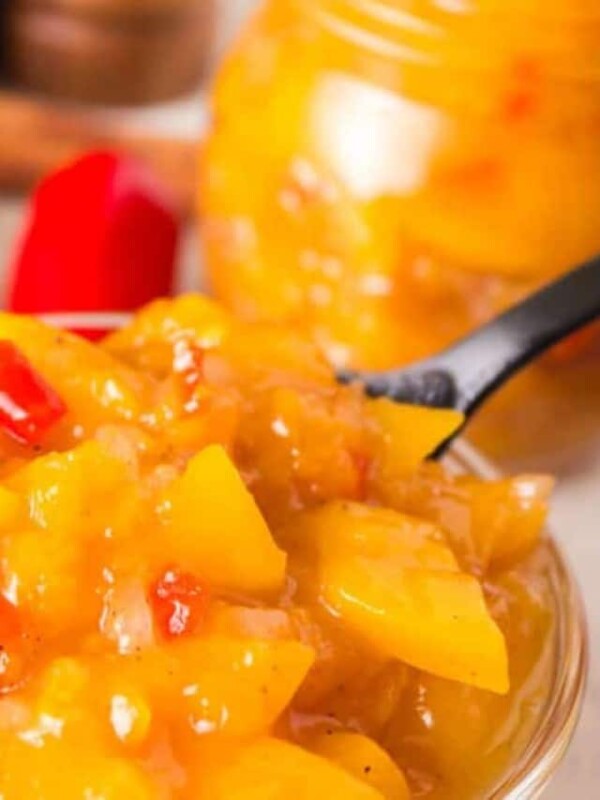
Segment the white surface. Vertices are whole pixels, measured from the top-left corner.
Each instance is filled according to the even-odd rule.
[[[583,463],[575,458],[570,464],[564,464],[564,474],[560,479],[554,503],[553,526],[567,553],[579,579],[587,606],[590,628],[592,661],[589,689],[583,717],[574,742],[556,779],[544,796],[544,800],[595,800],[600,797],[600,503],[600,431],[598,431],[598,443],[595,449],[596,457]],[[181,102],[130,113],[131,120],[140,126],[187,137],[194,136],[205,122],[200,93]],[[5,269],[22,214],[22,204],[14,201],[0,201],[0,297],[3,293]],[[185,289],[198,287],[198,247],[194,232],[190,231],[184,240],[178,286]],[[223,10],[231,16],[223,22],[223,39],[230,35],[235,17],[251,8],[257,0],[220,0]],[[548,467],[542,462],[531,466],[542,472]]]

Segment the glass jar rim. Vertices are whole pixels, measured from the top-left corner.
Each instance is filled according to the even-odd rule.
[[[576,728],[584,698],[589,664],[589,646],[585,609],[576,580],[560,547],[550,534],[549,551],[553,568],[553,592],[556,614],[555,647],[557,662],[551,686],[535,732],[517,760],[491,791],[485,800],[536,800],[550,782],[567,750]],[[38,314],[37,318],[53,326],[69,330],[110,331],[123,327],[132,319],[133,313],[118,312],[73,312]],[[454,443],[445,461],[454,472],[467,472],[488,480],[501,478],[501,471],[463,438]]]
[[[427,63],[433,63],[434,59],[428,56],[425,44],[443,36],[443,31],[437,26],[420,19],[414,14],[397,6],[390,5],[390,0],[299,0],[292,0],[304,13],[309,14],[331,33],[363,49],[374,51],[379,54],[390,58]],[[399,32],[412,35],[414,41],[410,44],[401,40]]]
[[[596,8],[573,8],[572,4],[554,11],[546,6],[525,11],[518,0],[486,9],[479,0],[435,0],[428,5],[432,14],[427,15],[411,7],[411,0],[292,0],[298,9],[314,18],[329,32],[364,50],[392,59],[433,68],[442,66],[461,73],[494,71],[501,62],[507,43],[500,34],[501,28],[510,39],[516,26],[540,30],[548,28],[551,44],[546,43],[538,52],[525,47],[525,57],[544,58],[546,75],[554,81],[597,84],[600,80],[600,60],[596,57],[600,40],[600,10]],[[455,24],[461,19],[468,20],[477,17],[488,18],[497,37],[479,42],[476,33],[464,41]],[[582,48],[579,37],[561,43],[556,40],[556,26],[580,29],[586,38],[593,41],[593,47]],[[595,38],[589,35],[596,30]]]
[[[563,7],[553,8],[546,3],[535,9],[523,9],[523,0],[504,0],[495,6],[485,7],[480,0],[430,0],[427,11],[434,12],[429,16],[434,19],[469,17],[479,15],[497,18],[516,15],[530,21],[554,21],[564,24],[588,24],[591,20],[600,21],[600,13],[596,3],[590,0],[587,8],[568,2]],[[324,7],[339,15],[354,11],[359,12],[370,18],[402,27],[410,20],[413,24],[425,16],[412,8],[414,0],[301,0],[305,5]]]

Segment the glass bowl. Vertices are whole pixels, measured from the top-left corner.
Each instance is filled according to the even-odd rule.
[[[551,681],[535,732],[523,751],[485,800],[536,800],[552,780],[569,746],[579,718],[585,691],[589,660],[586,615],[578,585],[560,546],[550,535],[546,544],[550,557],[550,573],[555,624]],[[454,443],[446,459],[447,464],[454,472],[469,473],[485,479],[499,478],[502,474],[491,462],[463,438]]]
[[[577,582],[561,549],[550,535],[545,546],[548,548],[555,623],[553,633],[553,668],[546,698],[541,709],[535,732],[495,787],[479,800],[536,800],[551,781],[565,755],[578,721],[585,690],[589,661],[586,616]],[[38,315],[44,322],[63,329],[104,332],[116,329],[127,323],[131,314],[118,312],[83,312]],[[485,479],[493,479],[501,476],[500,471],[486,458],[464,439],[456,441],[444,460],[449,469],[458,474],[469,473]]]

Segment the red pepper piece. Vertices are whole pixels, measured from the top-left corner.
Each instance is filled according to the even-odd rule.
[[[189,573],[182,572],[176,568],[170,567],[163,574],[152,586],[150,592],[150,600],[156,626],[164,638],[168,639],[175,638],[197,631],[205,618],[210,599],[210,594],[206,585],[195,576]]]
[[[19,442],[27,444],[37,444],[45,434],[66,412],[66,406],[60,397],[31,366],[27,360],[10,341],[0,340],[0,428]]]
[[[146,166],[127,156],[99,152],[87,155],[45,179],[34,194],[28,222],[12,268],[12,288],[9,298],[9,310],[27,313],[75,311],[131,311],[155,298],[171,293],[175,265],[179,225],[179,221],[169,194]]]

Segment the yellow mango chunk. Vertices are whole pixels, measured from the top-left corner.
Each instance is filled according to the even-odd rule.
[[[400,404],[385,398],[371,400],[366,410],[374,424],[374,445],[376,454],[383,477],[399,477],[411,473],[444,442],[464,424],[464,415],[460,412],[452,410],[430,408]]]
[[[41,622],[46,633],[70,630],[86,623],[92,624],[100,606],[100,599],[95,590],[99,576],[98,562],[90,553],[104,541],[107,530],[112,530],[132,484],[129,465],[115,457],[99,442],[89,441],[72,450],[62,453],[53,453],[37,458],[15,472],[7,482],[7,491],[19,499],[25,510],[18,535],[8,536],[2,546],[3,567],[1,576],[3,589],[10,597],[27,607],[30,613]],[[10,495],[6,501],[12,505]]]
[[[43,732],[49,725],[53,726],[55,731],[60,731],[60,738],[66,745],[84,748],[93,751],[98,749],[100,740],[105,740],[108,730],[106,721],[108,704],[104,694],[104,687],[99,691],[89,664],[78,658],[61,656],[52,660],[39,676],[27,686],[27,690],[33,713],[28,725],[31,730]]]
[[[410,793],[406,780],[401,770],[384,750],[370,738],[356,733],[334,731],[330,733],[321,733],[309,742],[309,746],[311,751],[337,764],[351,774],[373,787],[387,800],[410,800]]]
[[[417,474],[407,480],[389,482],[390,502],[409,513],[416,513],[443,529],[445,537],[461,564],[469,566],[469,571],[481,574],[491,567],[504,569],[516,563],[530,552],[540,540],[548,514],[549,501],[554,485],[553,479],[546,475],[527,474],[495,480],[484,480],[468,475],[455,476],[446,472],[440,464],[430,462],[421,468]]]
[[[131,477],[128,465],[122,460],[114,456],[100,442],[89,441],[71,450],[60,454],[52,453],[34,460],[13,474],[6,483],[13,492],[24,495],[29,512],[30,520],[44,530],[50,530],[74,537],[88,536],[107,520],[114,505],[115,495],[119,493]]]
[[[506,693],[509,687],[506,645],[502,634],[488,612],[480,585],[474,577],[456,571],[397,567],[382,560],[359,557],[340,557],[324,558],[321,567],[322,591],[326,604],[353,629],[382,651],[413,666],[443,677],[500,693]]]
[[[255,593],[276,592],[282,587],[285,574],[286,556],[276,545],[266,523],[237,470],[221,446],[213,445],[202,451],[190,461],[185,472],[169,489],[165,506],[167,510],[165,515],[168,538],[165,544],[164,558],[182,565],[217,586],[243,592]]]
[[[486,607],[481,587],[474,577],[462,573],[439,528],[428,522],[391,510],[371,507],[357,503],[335,501],[301,515],[282,533],[292,556],[312,550],[318,559],[322,598],[332,611],[379,650],[411,665],[437,675],[503,693],[509,689],[506,647],[503,636]]]
[[[290,743],[270,738],[263,738],[216,762],[211,759],[211,768],[204,771],[199,781],[199,791],[195,796],[200,800],[291,800],[367,800],[383,800],[384,795],[366,783],[358,780],[343,769],[330,761]]]
[[[174,299],[159,299],[140,310],[129,324],[107,337],[102,344],[103,349],[129,360],[134,359],[137,366],[160,373],[165,373],[171,369],[173,364],[174,347],[179,340],[185,340],[201,348],[210,348],[220,345],[232,326],[234,321],[229,314],[215,302],[200,294],[181,295]]]
[[[110,721],[112,730],[117,740],[128,747],[135,748],[145,743],[150,730],[152,721],[152,712],[144,697],[139,694],[134,688],[128,688],[123,691],[113,694],[110,700]]]
[[[103,422],[122,420],[132,421],[140,415],[149,384],[144,376],[134,372],[109,354],[78,336],[47,326],[33,318],[0,312],[0,338],[13,342],[36,369],[60,395],[65,402],[69,412],[67,421],[80,425],[87,433]]]
[[[354,554],[384,559],[399,566],[457,570],[458,564],[452,552],[444,543],[441,530],[429,522],[389,509],[377,508],[349,501],[331,501],[314,510],[298,515],[283,534],[292,547],[311,547],[330,556],[335,553],[341,558]]]
[[[81,596],[82,574],[88,582],[90,577],[82,562],[81,551],[77,545],[70,545],[40,530],[19,530],[2,547],[3,568],[1,575],[1,590],[9,598],[25,608],[33,622],[39,622],[46,635],[50,635],[86,624],[91,624],[99,609],[99,602],[90,607],[87,603],[77,605]]]
[[[114,672],[110,666],[102,682],[109,686],[128,685],[140,687],[147,696],[167,708],[174,719],[191,726],[198,735],[220,732],[233,736],[243,736],[267,732],[288,705],[311,667],[315,657],[313,649],[297,641],[278,641],[240,640],[217,637],[205,639],[197,639],[148,650],[126,660],[114,661]]]
[[[483,566],[505,567],[516,562],[534,548],[540,538],[547,517],[549,500],[554,484],[550,477],[523,475],[508,479],[477,484],[471,479],[464,480],[470,498],[472,535]]]
[[[0,531],[4,532],[8,529],[12,528],[19,527],[25,517],[26,506],[19,494],[10,490],[4,486],[0,486]]]
[[[40,733],[36,740],[36,731],[31,731],[29,737],[31,741],[26,743],[14,737],[5,742],[0,739],[0,774],[2,778],[2,800],[21,800],[37,798],[45,800],[79,800],[95,798],[106,800],[159,800],[163,796],[159,789],[140,767],[128,760],[67,746],[48,731]]]
[[[232,336],[224,342],[221,352],[234,367],[237,374],[250,383],[255,381],[261,383],[267,382],[280,387],[291,376],[301,380],[304,385],[322,385],[330,387],[335,384],[331,366],[316,344],[292,328],[283,329],[280,325],[269,323],[260,323],[246,324],[240,323],[236,336]]]

